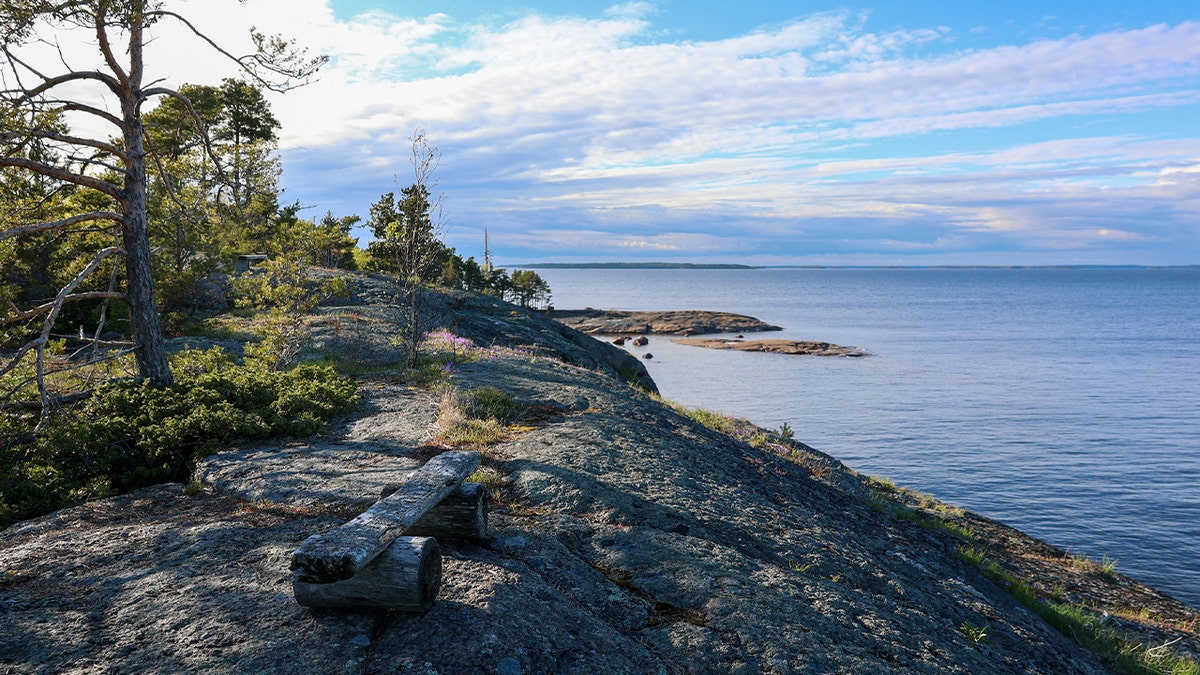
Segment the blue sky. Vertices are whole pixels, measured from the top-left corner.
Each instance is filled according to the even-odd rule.
[[[408,137],[419,126],[442,152],[440,189],[446,194],[447,243],[478,257],[487,226],[494,255],[504,264],[539,261],[666,260],[768,264],[1200,264],[1200,5],[1172,0],[1061,2],[800,2],[661,0],[654,2],[394,2],[359,0],[179,0],[198,23],[233,41],[248,25],[286,34],[332,59],[317,83],[271,100],[284,126],[281,143],[287,199],[314,205],[307,215],[365,213],[380,194],[411,182]],[[189,51],[187,60],[168,70],[168,80],[217,78]],[[171,39],[159,45],[171,58],[183,54]]]

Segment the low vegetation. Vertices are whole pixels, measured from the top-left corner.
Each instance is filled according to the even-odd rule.
[[[178,381],[171,386],[157,387],[143,381],[121,381],[99,386],[75,411],[60,413],[42,433],[33,433],[37,415],[4,414],[0,459],[0,526],[91,498],[103,497],[157,483],[187,481],[197,459],[235,441],[280,436],[304,436],[316,433],[331,416],[351,410],[357,403],[356,384],[324,366],[302,365],[283,371],[241,366],[218,348],[206,351],[185,351],[172,358]]]
[[[1058,601],[1026,580],[1015,577],[977,548],[964,547],[959,549],[959,556],[1005,590],[1028,609],[1039,616],[1060,632],[1125,673],[1152,675],[1200,675],[1200,663],[1172,652],[1163,646],[1149,646],[1104,624],[1104,615],[1086,607]]]
[[[511,433],[511,425],[520,419],[525,409],[505,392],[489,386],[464,392],[449,385],[444,385],[441,397],[437,424],[438,440],[449,445],[479,449],[484,449],[508,439]]]

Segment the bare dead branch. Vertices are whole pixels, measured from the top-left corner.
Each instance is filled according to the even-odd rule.
[[[96,190],[121,201],[124,196],[121,188],[101,179],[77,173],[39,161],[18,157],[0,156],[0,167],[10,167],[26,169],[42,175]]]
[[[123,88],[132,89],[130,78],[117,61],[113,52],[108,38],[106,22],[107,4],[103,3],[98,5],[98,10],[95,14],[95,30],[99,47],[107,65]]]
[[[188,19],[174,12],[160,10],[156,15],[174,18],[217,52],[237,64],[240,69],[262,86],[272,91],[283,92],[308,84],[312,76],[328,61],[328,57],[323,55],[307,61],[303,61],[303,53],[288,52],[292,44],[277,36],[269,38],[252,30],[252,38],[260,52],[238,57],[222,47],[194,26]],[[282,82],[273,81],[261,75],[260,68],[283,78]],[[304,80],[297,84],[292,84],[291,80]],[[264,57],[264,52],[272,53]]]
[[[40,85],[21,91],[23,100],[31,100],[61,85],[74,82],[90,80],[103,83],[115,94],[120,94],[120,84],[115,78],[96,71],[75,71],[54,77],[38,76],[44,81]],[[9,57],[15,59],[15,55]]]
[[[100,339],[103,332],[107,319],[107,315],[110,304],[110,300],[115,298],[105,298],[102,304],[99,318],[92,341],[93,349],[93,358],[99,357]],[[117,293],[116,289],[118,274],[118,266],[114,265],[110,272],[109,284],[107,289],[108,293]],[[118,245],[120,241],[120,234],[114,231],[114,245]]]
[[[51,400],[45,384],[45,349],[49,342],[51,331],[68,297],[75,294],[75,288],[92,274],[107,257],[124,252],[119,247],[113,246],[98,251],[90,262],[70,282],[60,289],[44,319],[40,335],[32,341],[36,355],[36,375],[39,397],[42,403],[42,414],[34,432],[40,432],[49,417],[51,406]]]
[[[18,350],[16,354],[10,358],[4,366],[0,370],[0,376],[5,375],[16,368],[28,353],[37,346],[31,341],[23,345]],[[26,382],[18,386],[18,389],[28,383],[28,379]]]
[[[58,220],[32,224],[0,231],[0,241],[15,237],[28,235],[72,226],[80,223],[99,220],[108,220],[120,224],[124,222],[124,218],[121,214],[102,211],[95,211]]]
[[[64,112],[73,111],[87,113],[105,120],[119,127],[122,123],[120,119],[108,112],[97,108],[76,102],[64,101],[54,101],[50,104],[58,106],[55,110]]]
[[[90,147],[118,157],[124,160],[128,159],[127,153],[111,144],[93,139],[68,135],[45,129],[29,129],[20,131],[12,131],[0,133],[0,143],[8,143],[29,138],[38,138],[76,145]]]
[[[28,310],[20,311],[13,315],[0,319],[0,325],[6,325],[23,321],[39,316],[54,309],[57,305],[61,305],[84,300],[104,299],[108,300],[125,298],[125,293],[110,291],[90,291],[81,293],[74,293],[39,306]]]

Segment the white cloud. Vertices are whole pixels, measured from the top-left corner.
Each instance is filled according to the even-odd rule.
[[[270,99],[284,126],[285,180],[302,200],[358,212],[409,170],[407,140],[413,127],[423,126],[445,154],[445,181],[454,217],[472,223],[509,218],[511,240],[533,248],[588,240],[611,213],[671,220],[678,230],[649,237],[607,238],[611,245],[668,251],[677,244],[711,251],[714,240],[728,246],[727,233],[689,231],[680,223],[714,214],[733,217],[748,237],[775,227],[790,235],[803,228],[779,224],[789,219],[828,219],[846,223],[914,223],[926,218],[971,232],[1001,232],[1034,238],[1045,232],[1135,232],[1138,208],[1186,214],[1198,211],[1196,181],[1182,172],[1200,157],[1198,134],[1156,129],[997,141],[987,150],[968,147],[914,154],[878,144],[932,134],[998,130],[1053,121],[1195,108],[1200,100],[1200,23],[1191,22],[955,52],[948,28],[919,26],[887,32],[867,31],[868,16],[848,11],[817,14],[719,41],[667,42],[654,30],[655,7],[643,1],[616,5],[598,19],[533,14],[469,25],[443,13],[407,18],[376,10],[347,20],[337,19],[325,0],[177,0],[179,11],[236,53],[248,50],[247,27],[291,35],[300,44],[333,57],[317,84]],[[172,83],[217,81],[234,70],[178,27],[156,26],[151,73]],[[578,224],[578,230],[522,225],[518,214]],[[1128,220],[1083,228],[1077,221],[1094,216]]]

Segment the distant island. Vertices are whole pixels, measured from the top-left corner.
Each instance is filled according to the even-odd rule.
[[[521,269],[761,269],[754,266],[739,264],[713,264],[691,263],[657,262],[599,262],[595,263],[538,263],[514,266]]]
[[[535,263],[511,266],[515,269],[688,269],[717,270],[724,269],[747,270],[777,269],[816,270],[844,269],[849,270],[928,270],[933,269],[956,270],[978,269],[989,270],[1124,270],[1165,269],[1200,269],[1200,265],[1153,266],[1149,265],[1100,265],[1078,264],[1044,265],[840,265],[755,265],[723,263],[649,262],[568,262],[564,263]]]

